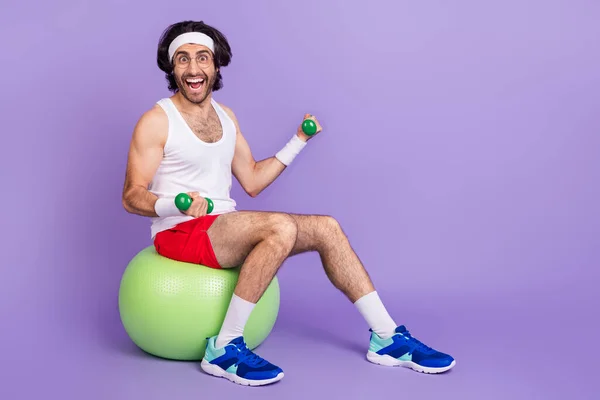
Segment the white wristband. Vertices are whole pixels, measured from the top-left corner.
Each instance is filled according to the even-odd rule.
[[[163,197],[157,200],[154,207],[156,214],[160,217],[177,216],[182,214],[181,212],[176,206],[173,198]]]
[[[302,141],[295,133],[294,135],[285,146],[274,156],[286,166],[291,165],[291,163],[305,146],[306,146],[307,142]]]

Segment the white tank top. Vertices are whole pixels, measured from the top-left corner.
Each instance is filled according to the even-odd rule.
[[[233,121],[213,98],[211,103],[219,118],[222,128],[223,134],[221,139],[214,143],[205,142],[196,136],[170,98],[163,98],[156,103],[168,114],[168,135],[164,148],[163,158],[149,186],[149,191],[159,197],[175,198],[178,193],[196,191],[202,196],[211,198],[214,203],[214,209],[211,214],[220,214],[235,211],[236,203],[230,196],[232,181],[231,165],[234,154],[236,139],[236,128]],[[152,240],[161,231],[169,229],[180,223],[194,219],[182,213],[182,216],[156,217],[152,218],[151,233]]]

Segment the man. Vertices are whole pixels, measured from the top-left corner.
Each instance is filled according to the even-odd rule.
[[[255,160],[231,109],[215,101],[211,95],[222,87],[221,69],[231,62],[231,49],[224,35],[216,29],[201,22],[185,21],[167,27],[160,40],[157,55],[158,66],[164,71],[173,95],[160,101],[140,118],[132,135],[123,194],[123,205],[128,212],[152,218],[151,235],[158,253],[173,259],[218,268],[241,267],[239,278],[219,335],[209,339],[201,366],[207,373],[246,385],[263,385],[279,381],[284,375],[281,369],[248,350],[243,338],[244,327],[254,307],[286,258],[303,252],[314,251],[319,252],[327,277],[355,306],[370,327],[371,336],[366,358],[376,364],[409,367],[419,372],[436,373],[447,371],[456,364],[453,358],[428,347],[410,335],[404,326],[398,326],[384,307],[368,275],[337,221],[330,216],[289,214],[276,212],[238,211],[230,193],[232,174],[251,197],[257,196],[277,178],[315,135],[305,136],[300,125],[287,144],[272,157],[259,161]],[[174,197],[181,192],[187,192],[193,199],[190,209],[182,213],[174,204]],[[208,215],[206,196],[214,201],[214,211]],[[318,135],[323,128],[314,116],[304,115],[316,122]]]

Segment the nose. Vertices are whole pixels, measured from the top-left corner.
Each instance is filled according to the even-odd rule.
[[[195,59],[191,59],[193,60],[189,63],[188,69],[191,75],[195,75],[199,70],[200,72],[200,68],[198,64]]]
[[[198,59],[194,58],[193,57],[188,66],[190,73],[194,75],[203,70]]]

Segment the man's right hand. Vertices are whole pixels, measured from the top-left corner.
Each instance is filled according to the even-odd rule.
[[[191,197],[192,203],[190,207],[185,211],[183,213],[189,216],[196,218],[201,217],[207,215],[208,205],[208,201],[197,192],[188,192],[187,194]]]

